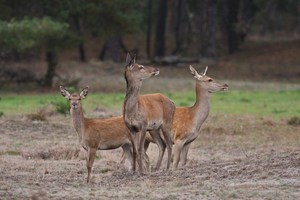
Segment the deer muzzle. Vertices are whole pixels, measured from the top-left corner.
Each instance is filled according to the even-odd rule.
[[[223,92],[224,91],[228,90],[228,87],[230,87],[226,84],[225,83],[222,87]]]

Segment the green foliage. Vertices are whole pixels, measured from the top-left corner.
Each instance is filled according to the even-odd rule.
[[[4,116],[4,114],[1,110],[0,113],[0,117]]]
[[[69,112],[70,108],[69,103],[67,100],[61,101],[62,100],[58,101],[55,101],[51,103],[55,106],[56,111],[61,114],[65,115]]]
[[[26,17],[23,19],[18,21],[12,20],[10,22],[0,21],[0,51],[5,52],[22,52],[31,48],[48,44],[59,44],[59,41],[63,39],[66,34],[68,28],[68,24],[60,22],[55,21],[48,17],[40,18],[34,18],[30,19]]]
[[[230,91],[226,92],[218,93],[212,95],[211,100],[211,113],[241,114],[261,116],[286,117],[300,116],[300,106],[299,102],[300,96],[300,91],[261,91],[257,92],[243,91]],[[56,94],[54,95],[28,95],[2,96],[2,100],[0,102],[0,106],[3,112],[7,115],[15,115],[32,113],[32,110],[37,110],[47,105],[52,104],[54,105],[59,113],[66,114],[69,110],[69,102],[60,95]],[[83,100],[83,108],[87,114],[97,107],[100,107],[121,112],[124,98],[124,93],[112,93],[106,94],[89,94],[88,98]],[[195,91],[189,92],[180,92],[167,94],[175,103],[178,106],[193,106],[195,99]]]
[[[65,115],[69,112],[70,108],[70,105],[68,100],[61,98],[58,99],[60,100],[56,100],[52,102],[52,105],[54,105],[57,112],[61,114]],[[76,92],[76,91],[75,87],[66,87],[66,88],[69,92],[71,94]]]
[[[88,5],[85,5],[81,11],[81,13],[89,12],[89,15],[83,15],[82,17],[84,21],[85,26],[90,28],[89,29],[93,34],[104,35],[104,36],[117,34],[121,35],[125,33],[132,33],[138,31],[142,21],[142,14],[139,8],[139,2],[134,0],[126,0],[104,1],[95,1],[88,2]]]

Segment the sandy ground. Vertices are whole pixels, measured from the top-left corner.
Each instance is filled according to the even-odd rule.
[[[162,170],[142,176],[130,173],[126,166],[120,165],[121,149],[106,151],[97,151],[97,157],[93,169],[91,183],[86,184],[86,170],[84,156],[84,151],[80,150],[76,134],[70,126],[69,116],[49,115],[46,122],[32,121],[26,117],[0,118],[0,199],[300,199],[300,127],[288,125],[286,120],[281,120],[263,117],[224,115],[211,115],[203,126],[198,138],[191,147],[187,166],[174,170],[165,171],[165,159]],[[157,150],[155,145],[150,145],[149,154],[152,166],[156,163]]]

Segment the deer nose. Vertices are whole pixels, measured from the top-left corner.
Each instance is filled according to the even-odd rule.
[[[72,102],[72,106],[75,107],[77,104],[74,102]]]
[[[224,84],[222,88],[223,91],[228,90],[228,85],[226,84]]]
[[[154,76],[155,76],[159,74],[159,69],[157,68],[155,68],[154,72]]]

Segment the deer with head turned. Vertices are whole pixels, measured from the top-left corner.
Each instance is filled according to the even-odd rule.
[[[70,94],[64,87],[60,86],[60,91],[63,97],[64,97],[70,101],[70,113],[73,125],[78,135],[79,141],[82,147],[87,151],[86,164],[88,172],[87,178],[87,182],[89,182],[92,168],[97,150],[108,150],[117,148],[122,147],[124,153],[127,158],[131,162],[131,166],[133,166],[132,146],[131,141],[130,135],[124,123],[122,115],[115,117],[103,119],[89,119],[85,118],[83,114],[83,110],[81,104],[81,100],[87,96],[88,92],[88,87],[86,87],[82,90],[80,94],[76,93]]]
[[[139,172],[143,173],[144,170],[143,163],[146,157],[144,146],[146,132],[148,131],[157,143],[159,148],[159,158],[156,166],[156,170],[160,167],[164,152],[165,147],[163,142],[161,141],[160,130],[161,130],[165,139],[165,143],[168,153],[167,169],[169,168],[171,160],[172,146],[171,131],[175,109],[174,103],[167,97],[159,93],[155,94],[139,95],[143,80],[159,74],[159,70],[152,67],[140,65],[135,62],[135,56],[131,56],[128,52],[126,60],[126,65],[124,74],[127,86],[123,109],[123,116],[125,123],[129,130],[133,138],[134,164],[134,171],[135,169],[135,157],[139,167]]]
[[[196,101],[194,105],[190,107],[176,107],[173,123],[172,129],[174,146],[173,149],[174,154],[173,167],[176,169],[178,166],[179,162],[184,166],[187,161],[187,155],[191,144],[198,136],[202,125],[207,118],[210,110],[210,98],[211,94],[215,92],[228,90],[228,85],[221,83],[206,75],[207,70],[207,66],[203,74],[198,74],[196,70],[190,65],[190,70],[192,74],[196,80]],[[150,142],[156,143],[148,134],[145,143],[145,150],[147,150]]]

